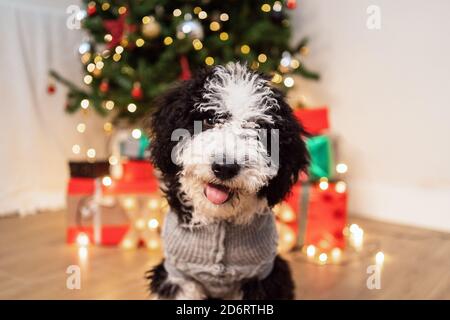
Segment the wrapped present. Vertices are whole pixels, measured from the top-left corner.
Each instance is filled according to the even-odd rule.
[[[329,179],[332,178],[334,165],[333,164],[333,152],[332,143],[330,137],[326,135],[321,135],[308,138],[306,141],[307,148],[310,154],[311,159],[311,163],[309,169],[309,179],[314,181],[324,177]]]
[[[157,180],[153,175],[150,163],[141,161],[137,162],[124,163],[124,179],[114,180],[108,177],[103,179],[99,178],[71,178],[68,185],[67,203],[68,211],[67,243],[77,243],[77,237],[81,234],[86,235],[91,243],[102,245],[120,245],[127,248],[135,247],[141,244],[151,247],[159,246],[159,225],[167,205],[160,195]],[[140,171],[149,171],[144,173]]]
[[[318,108],[313,108],[309,109],[305,108],[295,110],[294,113],[297,118],[302,124],[306,132],[312,135],[316,135],[321,134],[325,132],[329,129],[328,108],[326,107],[322,107]]]
[[[343,249],[345,245],[344,229],[347,222],[347,194],[344,182],[330,182],[323,180],[318,183],[299,183],[294,186],[290,195],[281,206],[276,209],[277,219],[284,224],[290,227],[295,235],[296,243],[297,247],[313,245],[323,252],[330,251],[335,248]]]

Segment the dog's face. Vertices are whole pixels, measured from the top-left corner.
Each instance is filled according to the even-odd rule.
[[[226,219],[241,223],[249,221],[253,215],[281,201],[297,178],[298,172],[306,167],[308,158],[305,146],[300,136],[301,130],[290,109],[279,92],[271,87],[267,79],[239,64],[229,64],[225,67],[219,66],[202,73],[166,94],[160,101],[159,109],[152,116],[152,140],[151,151],[153,163],[161,170],[164,189],[171,206],[182,218],[196,222],[207,223],[213,219]]]

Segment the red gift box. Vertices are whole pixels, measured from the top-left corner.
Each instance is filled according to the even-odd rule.
[[[336,248],[344,249],[346,240],[343,232],[347,222],[347,193],[341,182],[336,183],[326,182],[320,188],[320,183],[299,183],[294,186],[290,195],[285,201],[290,207],[294,211],[296,220],[286,223],[294,230],[297,240],[298,247],[313,245],[317,247],[322,251],[326,252]]]
[[[129,229],[130,224],[130,220],[123,205],[124,201],[132,198],[135,204],[141,206],[145,206],[147,201],[154,199],[158,194],[158,181],[153,175],[153,170],[150,162],[138,161],[131,161],[124,163],[124,174],[122,178],[118,180],[112,180],[111,185],[106,186],[101,183],[101,178],[73,178],[69,179],[67,196],[68,224],[66,231],[66,240],[68,244],[76,242],[77,236],[81,233],[85,233],[89,238],[90,242],[95,244],[110,245],[118,245]]]
[[[318,135],[322,133],[330,128],[329,124],[328,111],[328,107],[319,107],[321,108],[302,109],[298,109],[293,112],[296,117],[302,124],[306,132],[312,135]]]

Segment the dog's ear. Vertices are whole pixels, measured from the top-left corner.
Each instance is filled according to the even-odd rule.
[[[307,150],[306,145],[302,137],[305,135],[303,128],[294,115],[289,105],[285,102],[283,94],[278,89],[273,89],[274,96],[278,102],[279,109],[274,111],[273,117],[275,122],[274,127],[279,130],[279,169],[277,175],[269,181],[269,184],[260,191],[267,199],[269,206],[273,206],[283,200],[290,191],[293,185],[298,181],[298,177],[300,173],[305,171],[309,163],[309,154]]]

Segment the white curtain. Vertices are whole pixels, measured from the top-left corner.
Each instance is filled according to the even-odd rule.
[[[65,207],[65,193],[68,176],[68,160],[73,157],[72,144],[79,144],[83,153],[89,147],[95,147],[99,156],[104,154],[105,138],[101,130],[101,121],[92,115],[87,119],[80,114],[71,116],[64,112],[66,89],[57,83],[55,93],[51,95],[47,93],[49,69],[54,69],[78,84],[82,78],[82,67],[77,50],[84,36],[80,30],[69,30],[66,26],[66,7],[79,1],[10,1],[0,0],[0,126],[1,130],[0,141],[0,216],[17,213],[22,215],[52,209],[59,209]],[[86,133],[81,134],[76,131],[76,124],[82,121],[88,124]]]

